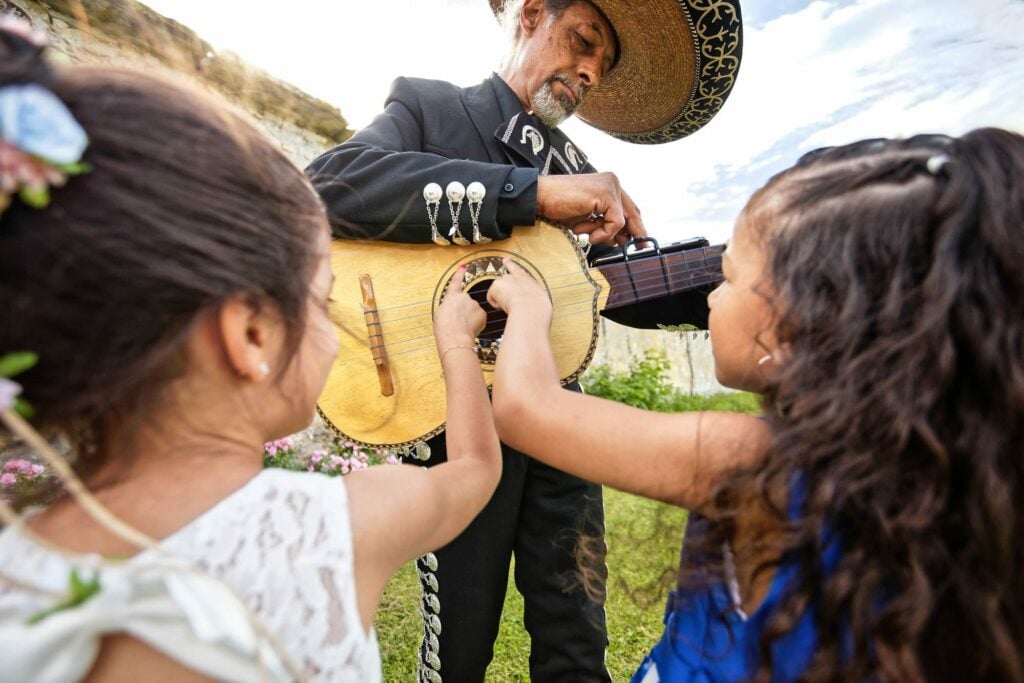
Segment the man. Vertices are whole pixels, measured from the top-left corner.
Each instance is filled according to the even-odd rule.
[[[597,245],[616,245],[647,234],[639,210],[612,173],[598,173],[557,126],[572,113],[619,138],[646,143],[674,140],[699,128],[716,113],[732,86],[740,57],[740,18],[737,3],[666,0],[511,0],[490,2],[511,36],[511,48],[499,74],[465,90],[445,82],[400,78],[395,81],[383,113],[350,140],[317,158],[307,170],[326,204],[337,237],[445,244],[506,239],[514,226],[532,226],[539,216],[568,226]],[[420,681],[482,681],[490,659],[505,595],[510,557],[516,555],[515,582],[525,600],[525,625],[531,636],[530,673],[534,681],[608,681],[603,655],[607,643],[602,606],[588,598],[579,586],[575,553],[580,537],[601,540],[604,531],[600,487],[550,468],[506,447],[499,489],[483,512],[457,541],[417,562],[424,591]],[[693,292],[616,311],[619,321],[651,327],[657,322],[705,324],[707,312],[703,293]],[[443,436],[432,440],[429,466],[445,459]],[[604,576],[603,561],[587,573]]]

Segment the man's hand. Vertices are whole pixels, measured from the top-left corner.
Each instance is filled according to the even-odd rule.
[[[623,245],[631,238],[648,236],[639,210],[620,184],[616,176],[611,172],[570,175],[539,176],[537,190],[537,215],[570,226],[575,234],[589,233],[591,242]]]

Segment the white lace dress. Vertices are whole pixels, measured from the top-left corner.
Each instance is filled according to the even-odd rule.
[[[91,669],[103,635],[125,632],[204,674],[223,681],[293,680],[295,667],[306,680],[376,682],[382,680],[376,634],[363,630],[358,612],[354,580],[352,538],[345,487],[341,478],[271,469],[263,471],[244,486],[161,543],[169,558],[150,549],[114,566],[86,556],[66,556],[34,544],[13,527],[0,531],[0,640],[3,650],[0,681],[54,683],[79,680]],[[85,579],[98,578],[100,591],[77,606],[55,611],[31,624],[32,617],[54,607],[67,595],[72,567]],[[249,614],[255,615],[270,637],[260,637],[261,626],[253,627]],[[275,653],[286,652],[291,669]]]

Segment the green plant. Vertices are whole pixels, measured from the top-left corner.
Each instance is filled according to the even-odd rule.
[[[627,372],[615,372],[607,366],[596,366],[585,375],[582,381],[583,388],[587,393],[648,410],[667,410],[677,392],[667,376],[671,366],[665,354],[658,350],[648,350],[644,356],[633,360]]]
[[[586,393],[644,409],[663,412],[718,411],[756,413],[761,409],[758,396],[745,392],[726,392],[705,396],[689,394],[679,391],[671,382],[668,375],[671,365],[663,351],[652,349],[633,361],[626,372],[617,372],[604,365],[593,366],[581,380]]]
[[[607,560],[610,576],[606,608],[609,638],[606,664],[613,681],[627,681],[633,674],[647,652],[661,635],[665,593],[668,585],[661,579],[674,577],[687,513],[681,509],[605,488],[605,513],[609,551]],[[389,582],[382,596],[375,623],[382,659],[384,681],[416,681],[418,649],[423,631],[418,608],[422,594],[412,563],[404,566]],[[514,563],[511,568],[498,636],[494,648],[494,657],[488,669],[486,680],[498,683],[529,682],[530,637],[523,626],[524,602],[514,585]],[[643,552],[636,552],[637,541],[643,544]]]
[[[17,351],[0,356],[0,409],[10,409],[27,419],[32,417],[34,413],[32,406],[19,396],[22,388],[19,384],[9,379],[30,369],[38,362],[38,356],[34,352],[26,351]]]

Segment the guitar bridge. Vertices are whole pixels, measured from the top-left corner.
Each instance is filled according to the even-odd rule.
[[[384,341],[383,328],[381,324],[373,287],[372,279],[369,274],[360,275],[360,282],[363,304],[364,319],[366,323],[370,345],[370,349],[377,371],[381,394],[385,396],[392,396],[394,392],[394,385]]]

